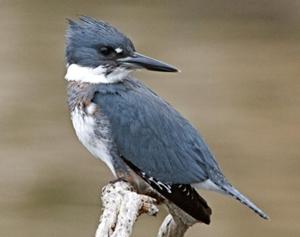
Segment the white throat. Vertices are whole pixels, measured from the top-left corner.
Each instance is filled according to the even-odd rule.
[[[106,74],[107,69],[106,68],[102,66],[98,66],[97,68],[84,67],[76,64],[72,64],[68,66],[67,67],[67,72],[64,78],[68,81],[75,81],[93,83],[115,83],[124,80],[128,75],[128,74],[132,71],[125,68],[117,68],[112,72],[107,75]]]

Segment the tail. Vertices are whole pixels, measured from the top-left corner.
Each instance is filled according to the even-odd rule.
[[[268,215],[267,215],[252,202],[245,196],[242,194],[230,184],[228,183],[229,184],[218,185],[225,193],[231,196],[246,206],[252,210],[257,214],[264,219],[269,219]]]

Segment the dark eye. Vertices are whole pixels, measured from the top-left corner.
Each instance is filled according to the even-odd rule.
[[[116,53],[115,52],[112,48],[108,47],[107,47],[103,46],[105,47],[100,47],[99,51],[102,55],[107,56],[111,55],[112,53]]]

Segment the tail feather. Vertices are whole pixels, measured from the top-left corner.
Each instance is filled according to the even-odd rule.
[[[246,206],[252,210],[257,214],[264,219],[269,219],[268,215],[266,214],[252,202],[245,196],[242,194],[236,189],[231,185],[230,184],[226,184],[226,185],[219,186],[225,193],[231,196]]]

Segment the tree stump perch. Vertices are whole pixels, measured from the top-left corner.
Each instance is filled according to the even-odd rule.
[[[113,183],[110,183],[103,188],[101,198],[102,200],[103,210],[95,236],[96,237],[129,237],[133,231],[133,227],[139,215],[145,213],[153,216],[158,213],[157,203],[155,199],[149,196],[136,193],[130,184],[122,180],[119,180]],[[171,214],[168,215],[163,222],[160,227],[157,237],[183,237],[188,228],[197,222],[197,221],[184,213],[178,208],[174,204],[166,203],[169,209]]]

